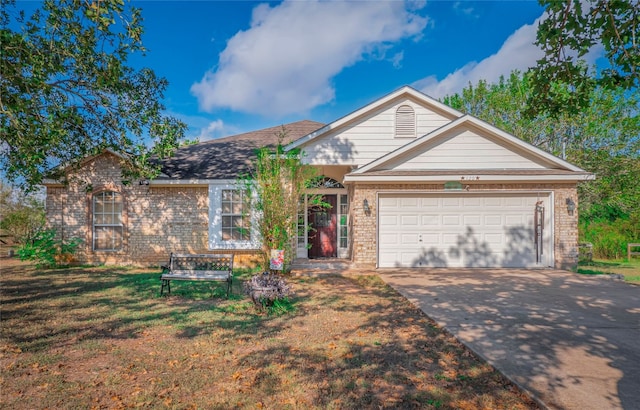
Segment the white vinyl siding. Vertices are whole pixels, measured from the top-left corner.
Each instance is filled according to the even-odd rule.
[[[385,165],[385,169],[412,170],[489,169],[544,169],[544,165],[533,161],[501,145],[470,130],[464,130],[463,132],[450,135],[427,144],[413,157],[404,156],[394,163]]]
[[[300,147],[305,153],[303,160],[307,164],[324,165],[364,165],[408,143],[407,139],[395,138],[395,118],[398,107],[406,104],[406,100],[375,112],[356,123],[329,133],[325,136]],[[450,122],[453,118],[448,118],[425,107],[416,104],[412,104],[415,113],[416,123],[416,136],[422,136]]]
[[[414,109],[408,105],[402,105],[396,110],[395,127],[395,138],[416,138],[416,122]]]
[[[551,222],[552,218],[548,193],[498,193],[492,194],[452,193],[448,194],[396,194],[380,195],[378,204],[379,214],[378,242],[380,267],[544,267],[552,265],[553,228]],[[546,209],[542,261],[537,263],[534,242],[534,217],[536,203],[541,199]]]

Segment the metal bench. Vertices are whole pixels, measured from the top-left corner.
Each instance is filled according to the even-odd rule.
[[[171,253],[168,265],[162,267],[162,274],[160,278],[162,282],[161,291],[162,296],[166,287],[169,295],[171,293],[170,280],[197,281],[227,281],[227,298],[230,295],[232,286],[233,254],[177,254]]]

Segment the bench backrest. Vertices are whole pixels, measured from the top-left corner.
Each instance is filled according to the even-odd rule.
[[[212,276],[231,275],[233,267],[233,254],[175,254],[171,253],[169,266],[171,274],[182,275],[207,276]]]

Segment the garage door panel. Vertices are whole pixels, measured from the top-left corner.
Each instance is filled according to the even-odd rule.
[[[381,215],[380,218],[380,225],[383,226],[388,226],[393,227],[397,225],[398,223],[398,217],[395,215]]]
[[[427,195],[399,196],[400,200],[392,201],[381,195],[379,204],[386,203],[388,207],[380,207],[380,224],[379,229],[380,241],[378,262],[380,267],[395,266],[506,267],[536,267],[535,252],[533,241],[533,216],[536,202],[541,199],[549,210],[549,195],[531,194],[506,194],[476,195],[471,194]],[[545,266],[550,265],[552,255],[551,212],[547,211],[545,225]],[[396,236],[388,236],[395,231]]]
[[[381,210],[389,208],[390,209],[396,209],[398,206],[398,198],[390,197],[380,197],[379,200],[379,206]]]
[[[401,215],[400,218],[400,222],[403,227],[414,227],[418,225],[418,215]]]
[[[470,215],[464,215],[463,218],[463,222],[465,226],[481,226],[482,224],[482,219],[481,215],[477,214],[474,214]]]
[[[430,208],[428,207],[439,207],[439,198],[421,198],[421,205],[424,209],[424,207]]]
[[[502,226],[502,216],[500,215],[484,215],[484,225],[487,226]]]
[[[463,198],[463,205],[466,206],[481,206],[483,201],[482,202],[482,198],[476,197],[471,197],[469,198]]]
[[[400,206],[406,209],[418,208],[419,201],[418,198],[401,198],[400,201]]]
[[[423,247],[424,246],[436,245],[440,243],[441,243],[441,234],[430,233],[428,234],[422,234],[421,238],[422,238]]]
[[[523,215],[505,215],[504,220],[504,224],[507,226],[518,226],[516,225],[524,226],[525,222],[525,216]]]
[[[389,246],[396,245],[400,245],[400,239],[398,234],[392,233],[384,233],[379,235],[379,242],[383,249],[389,249]]]
[[[421,224],[424,226],[436,226],[440,225],[440,216],[438,215],[422,215],[421,218]]]
[[[500,234],[484,234],[483,236],[483,240],[490,245],[500,245],[504,244],[504,235]]]
[[[504,198],[504,206],[507,207],[521,207],[523,206],[524,198],[516,197],[508,197]]]
[[[447,246],[457,246],[460,238],[462,238],[462,236],[458,234],[455,234],[445,233],[443,234],[442,235],[442,240],[441,244]]]
[[[413,234],[402,234],[401,237],[401,244],[408,244],[412,245],[418,243],[419,241],[419,234],[415,233]]]
[[[460,226],[461,221],[460,220],[460,216],[458,215],[443,215],[442,218],[442,225],[449,226]]]
[[[453,197],[445,197],[443,198],[442,199],[442,205],[446,207],[447,206],[460,206],[461,200],[461,198]]]

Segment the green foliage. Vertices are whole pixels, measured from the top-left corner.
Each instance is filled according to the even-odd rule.
[[[506,79],[502,77],[498,83],[491,85],[482,80],[476,85],[470,85],[460,94],[445,97],[444,102],[459,110],[469,113],[497,126],[538,147],[557,156],[564,156],[568,161],[598,175],[596,180],[581,183],[578,187],[579,192],[580,218],[586,221],[597,215],[611,213],[627,217],[640,207],[640,118],[638,114],[640,107],[639,95],[631,94],[620,88],[595,88],[589,93],[589,104],[576,114],[561,113],[554,117],[543,111],[532,117],[527,115],[529,100],[536,92],[532,78],[527,74],[521,74],[515,71]]]
[[[539,0],[546,10],[546,16],[538,26],[537,43],[546,54],[532,71],[535,92],[530,96],[531,112],[535,115],[541,112],[546,112],[555,116],[560,113],[570,113],[577,114],[590,104],[590,94],[596,87],[617,88],[628,90],[637,90],[640,83],[640,10],[637,0],[591,0],[585,1],[563,0]],[[585,65],[583,58],[596,47],[602,47],[609,65],[594,76]]]
[[[0,164],[7,177],[28,187],[39,184],[55,166],[77,164],[80,159],[109,147],[130,155],[132,167],[125,170],[126,175],[154,176],[157,171],[148,161],[151,156],[167,157],[181,140],[186,125],[176,119],[162,114],[164,108],[161,102],[168,82],[147,68],[136,70],[126,64],[129,56],[146,52],[141,40],[143,31],[140,10],[125,7],[124,0],[113,0],[97,2],[66,0],[45,0],[39,9],[29,15],[13,0],[0,0],[0,73],[0,151]],[[148,138],[154,142],[152,149],[147,147]]]
[[[12,188],[4,184],[0,183],[0,228],[7,234],[13,237],[17,243],[25,243],[33,239],[38,232],[45,226],[45,219],[44,204],[37,197]]]
[[[266,147],[259,149],[250,174],[243,177],[240,182],[249,194],[244,196],[248,202],[247,209],[252,209],[256,214],[255,222],[261,237],[263,254],[262,267],[266,271],[269,267],[270,250],[285,250],[284,266],[288,267],[295,256],[294,241],[297,235],[298,223],[298,215],[300,199],[309,183],[315,176],[315,170],[302,164],[300,150],[285,151],[283,143],[287,136],[287,132],[284,126],[278,135],[278,144],[274,147]],[[311,195],[307,197],[310,204],[322,206],[321,195]]]
[[[295,312],[296,308],[292,301],[288,298],[278,299],[274,300],[270,306],[266,307],[267,313],[271,316],[281,316],[290,313]]]
[[[55,230],[42,230],[37,233],[32,240],[22,245],[18,250],[18,256],[23,260],[35,261],[37,267],[52,267],[62,265],[69,262],[70,256],[72,256],[81,242],[79,238],[74,238],[66,242],[56,239],[56,235]]]
[[[614,209],[601,206],[593,209],[583,217],[581,217],[579,229],[581,242],[589,242],[593,244],[593,253],[596,258],[615,259],[624,258],[627,254],[627,243],[637,243],[640,239],[640,209],[630,214],[624,214],[618,209]]]

